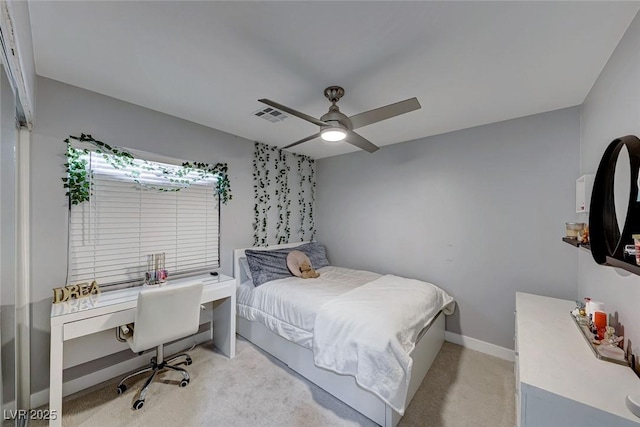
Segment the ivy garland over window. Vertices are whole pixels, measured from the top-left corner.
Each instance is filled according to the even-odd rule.
[[[143,187],[165,192],[176,191],[212,177],[217,179],[216,189],[222,203],[227,204],[232,197],[228,175],[228,167],[226,163],[218,163],[214,165],[198,162],[186,162],[182,164],[182,168],[172,168],[152,163],[142,159],[135,159],[133,155],[125,150],[105,143],[95,139],[89,134],[82,134],[78,136],[71,136],[63,141],[67,144],[67,161],[64,165],[66,169],[66,176],[62,180],[71,204],[76,205],[89,200],[91,181],[93,177],[92,172],[87,170],[87,161],[81,157],[85,154],[89,154],[90,150],[86,148],[82,149],[73,147],[71,140],[89,144],[95,147],[94,152],[102,155],[106,162],[115,169],[127,169],[137,166],[149,172],[158,174],[166,178],[170,185],[166,186],[153,185],[139,181],[139,171],[128,171],[126,175],[139,185]]]
[[[315,200],[315,161],[309,157],[290,153],[275,147],[256,142],[253,161],[254,197],[256,202],[254,206],[254,246],[265,246],[269,243],[274,242],[280,244],[289,242],[291,235],[292,204],[298,203],[299,225],[297,230],[301,240],[309,239],[313,240],[315,236],[315,226],[313,218],[313,208]],[[297,200],[291,198],[292,191],[297,191],[298,196]],[[292,176],[292,164],[297,164],[297,168]],[[277,212],[270,212],[272,205],[277,208]]]

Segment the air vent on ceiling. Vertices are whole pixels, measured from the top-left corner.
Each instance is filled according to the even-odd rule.
[[[283,112],[276,109],[272,107],[267,107],[254,112],[253,115],[254,115],[274,123],[282,121],[287,117]]]

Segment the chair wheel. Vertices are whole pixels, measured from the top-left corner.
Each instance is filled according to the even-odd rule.
[[[135,410],[137,410],[141,409],[144,405],[144,400],[136,400],[134,403],[132,408]]]
[[[189,357],[187,357],[186,360],[186,364],[187,366],[192,364],[193,363],[191,358]]]
[[[123,394],[126,390],[127,388],[125,384],[119,384],[117,388],[117,394],[119,395]]]
[[[179,386],[181,387],[185,387],[189,384],[189,380],[184,379],[180,382]]]

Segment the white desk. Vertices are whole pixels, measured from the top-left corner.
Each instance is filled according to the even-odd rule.
[[[113,328],[134,322],[138,293],[145,287],[136,287],[103,293],[97,296],[84,298],[67,303],[52,304],[51,319],[50,372],[50,394],[49,398],[51,414],[56,414],[55,419],[50,419],[50,426],[62,426],[63,349],[64,341]],[[204,285],[201,303],[213,303],[213,343],[229,358],[235,357],[235,346],[236,296],[235,279],[224,275],[214,277],[208,274],[188,278],[172,280],[161,286],[197,281],[203,281]]]

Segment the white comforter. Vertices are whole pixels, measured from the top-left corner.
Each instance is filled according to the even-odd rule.
[[[327,266],[318,270],[321,275],[316,279],[304,279],[294,276],[267,282],[255,288],[250,281],[239,285],[237,293],[237,311],[238,315],[252,321],[258,321],[280,336],[299,345],[312,349],[313,334],[316,315],[324,303],[356,288],[381,277],[378,273],[331,266]]]
[[[388,275],[349,291],[324,303],[315,317],[313,336],[314,361],[317,366],[342,374],[353,375],[360,386],[374,393],[400,414],[404,414],[406,397],[411,376],[412,360],[410,356],[419,333],[441,309],[446,314],[452,314],[455,307],[454,299],[441,289],[429,283]]]

